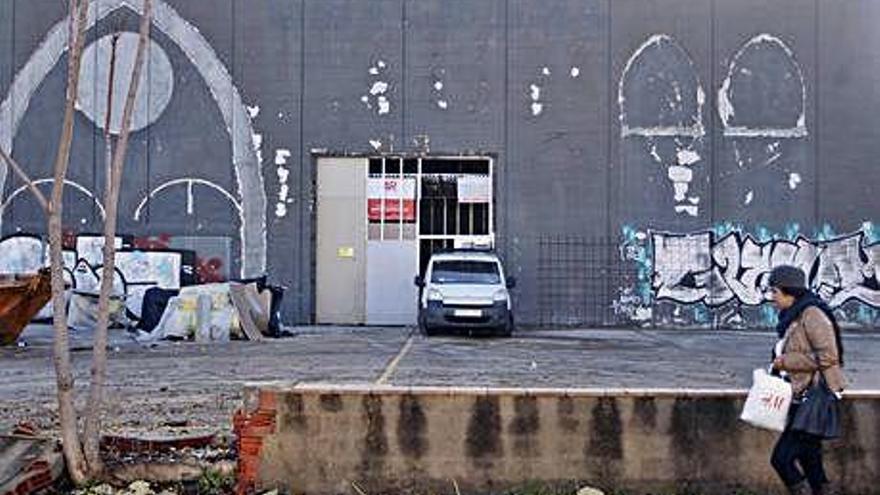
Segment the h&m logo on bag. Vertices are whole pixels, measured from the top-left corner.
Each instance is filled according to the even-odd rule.
[[[783,407],[786,401],[786,398],[779,395],[769,394],[761,397],[760,401],[766,409],[775,410],[782,410]]]

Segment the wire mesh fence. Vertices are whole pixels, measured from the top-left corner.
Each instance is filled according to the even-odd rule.
[[[567,235],[541,236],[537,241],[537,301],[538,323],[542,326],[606,326],[619,324],[614,308],[615,292],[625,277],[624,268],[619,261],[617,244],[608,238],[595,238]]]

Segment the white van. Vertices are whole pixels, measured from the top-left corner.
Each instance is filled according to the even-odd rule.
[[[511,336],[514,326],[512,304],[509,290],[515,287],[515,279],[506,276],[502,265],[496,254],[490,251],[456,250],[435,254],[429,259],[424,278],[416,277],[415,284],[421,288],[418,317],[420,330],[427,335],[433,335],[440,329],[461,330],[471,332],[486,331],[505,336]]]

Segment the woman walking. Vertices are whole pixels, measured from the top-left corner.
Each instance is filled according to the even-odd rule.
[[[832,494],[822,461],[822,437],[793,428],[792,422],[799,408],[803,406],[803,399],[808,390],[822,377],[838,400],[845,385],[845,379],[842,371],[843,353],[839,327],[829,307],[817,296],[806,287],[804,271],[792,266],[779,266],[772,270],[769,280],[772,302],[779,311],[779,319],[777,329],[780,339],[774,350],[773,369],[789,380],[793,390],[793,399],[787,426],[778,441],[772,454],[771,463],[791,494],[802,495],[827,495]]]

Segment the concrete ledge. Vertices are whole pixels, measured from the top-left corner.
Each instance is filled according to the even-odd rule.
[[[767,461],[777,434],[749,427],[738,420],[746,390],[607,389],[551,389],[404,387],[369,385],[275,383],[246,385],[244,409],[236,415],[236,430],[240,443],[240,491],[281,487],[293,492],[311,494],[354,493],[353,481],[367,493],[452,493],[452,479],[467,493],[496,492],[532,481],[559,483],[577,481],[607,489],[626,489],[634,493],[660,493],[688,489],[721,494],[742,488],[757,493],[781,493],[782,488]],[[849,494],[875,494],[880,470],[880,391],[850,392],[843,404],[844,439],[826,443],[826,461],[831,477],[844,483]]]

